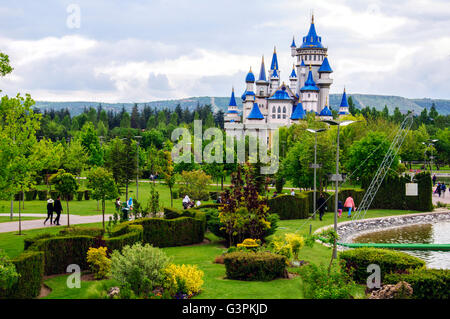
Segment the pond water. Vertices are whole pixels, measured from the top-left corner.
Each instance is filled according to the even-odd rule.
[[[436,223],[405,226],[369,233],[358,236],[353,239],[353,242],[358,243],[423,243],[446,244],[450,243],[450,221],[442,221]],[[423,259],[429,268],[439,268],[450,269],[450,251],[431,251],[409,250],[405,250],[405,252]]]

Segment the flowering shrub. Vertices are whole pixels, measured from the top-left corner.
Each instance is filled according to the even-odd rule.
[[[241,243],[237,244],[237,247],[240,248],[255,249],[259,247],[261,242],[259,239],[253,239],[247,238]]]
[[[142,295],[147,296],[157,287],[162,287],[165,280],[165,270],[170,263],[171,259],[160,249],[147,244],[144,247],[141,243],[137,243],[132,246],[125,246],[120,253],[118,250],[113,251],[111,258],[111,274],[113,278],[120,282],[122,286],[130,288],[138,296]]]
[[[303,237],[299,235],[293,233],[289,233],[285,234],[284,238],[278,237],[273,240],[270,245],[273,252],[284,256],[288,259],[292,257],[298,261],[298,255],[301,248],[305,245],[305,241]]]
[[[197,265],[179,265],[171,264],[165,269],[166,279],[166,287],[173,292],[176,299],[185,299],[186,295],[190,297],[199,293],[203,284],[204,283],[202,279],[204,274],[203,271],[197,269]]]
[[[96,279],[102,279],[106,278],[109,274],[111,267],[111,260],[107,256],[106,251],[107,253],[107,247],[102,247],[96,248],[90,247],[87,253],[87,261],[93,274]]]
[[[0,251],[0,289],[5,289],[5,290],[12,287],[17,281],[19,277],[19,274],[17,273],[15,265],[11,262],[7,255]]]

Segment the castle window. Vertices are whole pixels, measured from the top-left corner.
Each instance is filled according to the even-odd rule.
[[[316,59],[316,55],[314,55],[314,62]]]
[[[277,112],[278,110],[278,113],[281,113],[281,107],[279,105]]]
[[[310,93],[308,93],[308,98],[310,98]]]
[[[273,106],[272,111],[272,113],[276,113],[276,109],[275,106]]]
[[[286,113],[286,107],[284,105],[283,109],[283,113]]]

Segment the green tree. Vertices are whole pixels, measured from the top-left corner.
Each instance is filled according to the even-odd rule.
[[[10,64],[9,57],[9,56],[1,52],[0,53],[0,76],[2,76],[2,77],[12,72],[13,70],[13,69]]]
[[[66,172],[62,168],[50,178],[50,182],[55,185],[55,189],[61,194],[66,201],[67,213],[67,226],[70,227],[70,222],[69,217],[70,219],[69,205],[70,197],[78,190],[79,186],[75,176],[71,174]]]
[[[99,139],[95,128],[93,124],[88,122],[83,126],[80,137],[81,139],[81,143],[89,157],[88,164],[91,166],[99,166],[103,165],[104,160],[103,159],[103,151],[100,145]]]
[[[80,139],[73,139],[67,146],[64,150],[64,153],[62,159],[62,166],[66,171],[78,176],[81,174],[82,170],[86,167],[89,160],[89,156],[86,152],[82,144]]]
[[[48,179],[48,174],[55,171],[60,167],[62,163],[62,159],[64,155],[64,147],[59,143],[53,143],[51,140],[43,138],[37,143],[33,144],[30,160],[36,164],[37,170],[42,172],[45,181],[48,187],[49,186]]]
[[[171,153],[168,151],[162,151],[163,153],[162,158],[163,156],[162,166],[161,164],[160,170],[166,184],[169,188],[171,201],[171,207],[173,207],[173,188],[176,182],[176,177],[177,177],[174,169],[174,165],[171,157]]]
[[[196,170],[194,171],[183,171],[181,175],[180,182],[180,191],[183,196],[188,195],[191,199],[198,200],[203,200],[208,197],[208,186],[211,182],[211,177],[201,170]]]
[[[105,203],[106,199],[114,199],[117,195],[117,188],[114,182],[112,174],[103,167],[96,167],[89,172],[87,177],[88,179],[88,185],[92,190],[92,197],[97,200],[100,200],[102,204],[102,219],[103,229],[105,229]]]

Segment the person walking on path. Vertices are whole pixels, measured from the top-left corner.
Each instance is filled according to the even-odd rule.
[[[52,224],[53,212],[54,208],[53,207],[53,203],[54,203],[53,199],[49,198],[47,202],[47,217],[44,222],[44,226],[49,218],[50,220],[50,224]]]
[[[121,203],[120,201],[120,197],[118,197],[117,199],[116,197],[115,206],[117,211],[120,212]]]
[[[351,213],[352,209],[355,210],[356,210],[356,206],[355,206],[353,198],[350,196],[345,200],[344,207],[349,209],[348,212],[348,216],[346,217],[350,218],[351,217]]]
[[[338,217],[339,219],[342,215],[343,207],[342,201],[338,201]]]
[[[322,222],[322,219],[326,209],[326,201],[322,193],[321,192],[319,199],[317,200],[317,204],[319,211],[319,217]]]
[[[433,188],[435,186],[436,182],[436,175],[434,174],[432,178],[433,184]]]
[[[436,190],[438,194],[439,197],[441,197],[441,185],[442,184],[438,183]]]
[[[444,182],[441,184],[442,196],[443,197],[445,197],[446,186]]]
[[[63,210],[60,198],[60,196],[59,195],[54,203],[53,210],[55,213],[56,211],[56,218],[54,220],[53,224],[56,225],[60,225],[59,220],[60,222],[60,217],[61,213]]]

